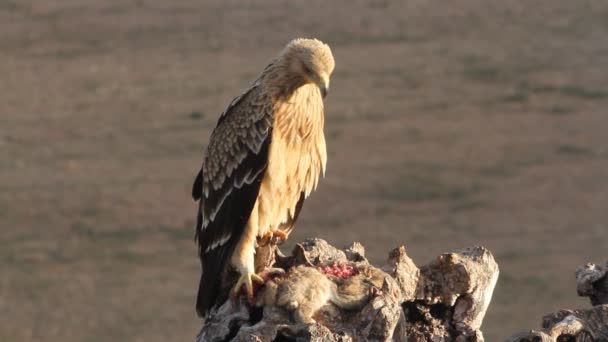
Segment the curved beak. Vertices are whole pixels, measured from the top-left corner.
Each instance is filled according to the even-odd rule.
[[[329,82],[325,82],[320,85],[319,86],[320,91],[323,98],[325,98],[329,90]]]

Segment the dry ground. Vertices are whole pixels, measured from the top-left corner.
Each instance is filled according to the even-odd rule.
[[[603,0],[479,1],[260,1],[64,0],[58,1],[0,0],[0,341],[188,341],[200,326],[193,309],[199,269],[192,237],[195,208],[189,197],[190,184],[201,162],[203,149],[219,113],[293,36],[316,36],[331,44],[338,64],[327,103],[328,172],[317,193],[307,202],[292,241],[315,235],[339,245],[362,240],[375,261],[383,260],[388,249],[402,243],[420,264],[442,252],[479,243],[493,250],[502,271],[484,327],[489,341],[496,341],[520,329],[539,326],[541,315],[559,308],[584,306],[588,303],[575,297],[573,271],[578,264],[607,259],[608,233],[608,3]]]

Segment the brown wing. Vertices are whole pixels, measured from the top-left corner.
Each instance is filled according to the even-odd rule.
[[[254,86],[244,94],[234,100],[220,118],[212,134],[203,165],[193,184],[192,194],[195,200],[199,200],[199,207],[195,238],[197,240],[202,269],[196,308],[199,316],[205,316],[216,303],[221,302],[223,298],[218,298],[222,277],[234,249],[244,230],[258,195],[260,184],[266,168],[272,127],[272,103],[263,96],[258,86]]]

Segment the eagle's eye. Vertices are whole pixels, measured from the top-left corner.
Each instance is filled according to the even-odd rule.
[[[312,71],[311,68],[306,65],[303,65],[304,71],[307,75],[312,75]]]

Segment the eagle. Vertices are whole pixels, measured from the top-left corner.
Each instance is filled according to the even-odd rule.
[[[202,268],[196,304],[197,314],[204,318],[211,309],[223,301],[221,289],[232,286],[229,295],[237,297],[243,288],[249,298],[253,297],[254,283],[263,283],[263,278],[254,270],[254,256],[261,241],[280,241],[286,239],[299,215],[304,201],[317,186],[320,175],[324,175],[327,157],[324,133],[324,99],[329,89],[330,80],[335,64],[330,47],[318,39],[293,39],[264,70],[245,92],[233,99],[226,109],[220,116],[204,155],[203,164],[195,179],[192,189],[192,198],[199,203],[195,236]],[[225,283],[228,271],[237,272],[238,279],[234,285]]]

